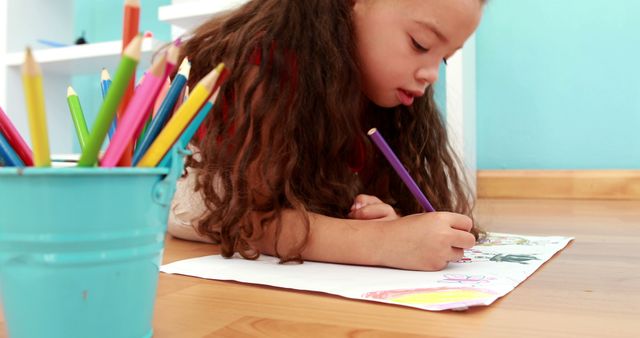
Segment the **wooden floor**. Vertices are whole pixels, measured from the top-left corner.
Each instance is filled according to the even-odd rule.
[[[498,200],[480,200],[477,210],[479,224],[490,231],[537,235],[562,235],[576,237],[575,241],[544,265],[520,286],[488,307],[473,308],[465,312],[430,312],[397,306],[346,299],[336,296],[230,282],[206,280],[183,276],[161,274],[155,312],[154,337],[238,337],[243,336],[272,337],[546,337],[638,337],[640,333],[640,201]],[[168,238],[164,263],[216,253],[216,247]]]
[[[522,234],[575,236],[576,240],[512,292],[488,307],[478,308],[462,313],[451,312],[435,313],[389,305],[344,299],[336,296],[228,282],[210,281],[181,276],[161,275],[155,325],[156,337],[206,337],[229,336],[340,337],[424,336],[433,337],[637,337],[640,332],[640,202],[532,200],[481,200],[477,208],[479,221],[487,230]],[[213,253],[210,246],[170,240],[164,262]]]

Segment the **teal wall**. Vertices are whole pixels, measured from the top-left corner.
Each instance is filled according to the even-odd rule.
[[[440,110],[441,114],[446,117],[446,65],[442,64],[439,69],[439,74],[438,79],[434,85],[434,97],[436,104]]]
[[[75,31],[77,35],[81,34],[83,30],[87,32],[87,37],[90,42],[102,42],[122,39],[123,8],[124,0],[75,0],[75,6],[74,21]],[[161,40],[170,40],[170,25],[157,21],[158,7],[170,4],[172,0],[140,0],[141,5],[140,30],[153,32],[155,37]]]
[[[640,0],[587,1],[583,0],[544,1],[538,0],[490,0],[477,35],[477,148],[479,169],[640,169],[640,31]]]
[[[80,36],[84,30],[86,39],[91,43],[119,40],[122,38],[123,6],[124,0],[75,0],[74,26],[75,36]],[[90,129],[102,101],[100,89],[100,73],[101,69],[97,69],[95,74],[74,77],[71,84],[78,93]],[[141,0],[140,31],[151,31],[156,39],[163,41],[170,41],[171,37],[170,25],[157,20],[158,7],[169,4],[172,0]],[[76,144],[73,151],[80,152],[80,146]],[[115,70],[109,68],[109,72],[113,75]],[[139,68],[139,73],[145,71]]]

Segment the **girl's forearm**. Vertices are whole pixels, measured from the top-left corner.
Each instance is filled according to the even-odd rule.
[[[367,265],[381,265],[380,253],[384,251],[381,247],[384,241],[384,221],[359,220],[335,218],[313,213],[309,214],[310,227],[307,242],[302,252],[302,259],[308,260],[348,264]],[[282,232],[278,244],[278,253],[282,256],[287,256],[287,251],[304,239],[303,226],[303,220],[299,214],[290,210],[282,212]],[[270,255],[275,255],[275,223],[269,224],[263,237],[253,243],[261,252]]]

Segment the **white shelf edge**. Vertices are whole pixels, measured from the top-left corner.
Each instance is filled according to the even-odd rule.
[[[52,73],[73,75],[76,74],[97,73],[104,67],[110,69],[115,68],[118,62],[122,47],[122,40],[113,41],[80,45],[74,45],[66,47],[42,49],[33,51],[34,57],[42,69],[43,73]],[[145,38],[142,45],[143,59],[149,56],[165,43],[161,41],[151,38]],[[12,68],[16,68],[20,67],[24,61],[24,52],[15,52],[6,54],[6,65]]]
[[[250,0],[223,0],[210,1],[199,1],[162,6],[158,8],[158,17],[159,21],[168,23],[185,30],[189,30],[197,26],[213,16],[220,13],[237,8]]]

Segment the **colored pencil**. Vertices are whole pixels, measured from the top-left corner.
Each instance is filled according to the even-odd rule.
[[[134,38],[139,34],[140,5],[140,0],[125,0],[124,3],[123,30],[123,44],[122,49],[124,50],[130,41]]]
[[[208,114],[212,109],[219,92],[219,88],[205,104],[200,110],[196,116],[189,124],[187,128],[181,135],[178,141],[178,144],[181,149],[186,149],[191,140],[201,125]],[[169,165],[169,161],[171,157],[171,152],[168,151],[163,158],[158,166],[159,167],[166,167]]]
[[[166,72],[168,75],[167,79],[160,92],[154,104],[153,112],[152,116],[155,117],[166,96],[171,85],[170,77],[175,70],[177,63],[179,55],[179,46],[181,43],[181,39],[179,38],[174,41],[174,42],[167,53],[167,63]]]
[[[156,116],[159,110],[159,109],[164,101],[171,86],[171,81],[168,77],[167,79],[163,85],[155,102],[154,103],[152,117]]]
[[[171,81],[170,78],[176,68],[179,55],[179,44],[181,43],[181,39],[179,37],[170,47],[167,53],[167,64],[166,69],[167,79],[164,84],[154,104],[153,113],[154,118],[166,96],[171,85]]]
[[[107,69],[103,68],[101,74],[101,79],[100,84],[103,101],[106,97],[106,95],[112,81],[109,73]],[[117,119],[114,119],[109,129],[108,134],[110,140],[113,136],[117,127]]]
[[[127,146],[131,143],[136,134],[142,127],[147,118],[153,103],[165,79],[166,54],[154,62],[144,79],[136,91],[121,120],[114,136],[100,162],[100,167],[114,167],[120,163],[121,158],[127,150]]]
[[[153,107],[151,107],[149,111],[146,115],[147,117],[143,124],[144,125],[140,128],[138,129],[141,131],[136,133],[138,136],[135,143],[134,148],[134,154],[143,140],[143,138],[147,131],[152,121],[153,116]],[[133,157],[132,160],[132,166],[135,166],[133,161]]]
[[[190,65],[186,58],[185,58],[181,64],[179,72],[174,79],[164,100],[156,115],[153,119],[141,142],[137,145],[133,160],[133,164],[135,167],[165,125],[175,107],[177,100],[186,84],[190,70]]]
[[[166,54],[166,62],[165,73],[164,79],[165,79],[159,89],[155,99],[150,108],[150,112],[147,116],[149,117],[145,122],[144,127],[140,129],[141,131],[136,134],[136,145],[134,149],[134,155],[142,141],[149,128],[153,118],[154,114],[154,110],[155,104],[160,100],[161,94],[163,97],[167,95],[161,93],[162,89],[169,81],[169,77],[175,70],[179,55],[179,48],[176,44],[180,42],[180,39],[177,39],[169,48]]]
[[[0,161],[6,166],[24,167],[25,166],[23,162],[19,156],[14,150],[11,146],[9,142],[1,132],[0,135]]]
[[[122,98],[130,80],[134,75],[141,53],[141,46],[142,38],[139,36],[134,39],[125,50],[105,99],[100,108],[95,121],[91,130],[87,146],[83,151],[77,166],[90,167],[96,164],[98,158],[98,154],[106,136],[109,128],[115,116],[118,105]]]
[[[34,164],[38,167],[47,167],[51,165],[47,126],[42,77],[40,67],[34,59],[31,49],[27,48],[25,57],[25,61],[22,68],[22,77],[29,122],[31,139],[33,146]]]
[[[140,7],[140,0],[125,0],[124,3],[123,30],[122,46],[123,50],[127,44],[139,33]],[[118,110],[118,120],[122,119],[131,100],[134,94],[135,82],[135,74],[129,83]],[[131,163],[131,158],[133,151],[133,138],[128,145],[121,159],[120,166],[129,166]]]
[[[74,125],[80,146],[83,151],[86,146],[86,143],[89,137],[89,134],[84,115],[78,96],[74,89],[69,85],[67,92],[67,100],[70,112]]]
[[[149,148],[138,164],[137,167],[155,167],[178,139],[181,134],[215,90],[215,86],[218,78],[224,68],[224,64],[221,63],[201,80],[194,88],[187,99],[167,123],[167,124]]]
[[[37,42],[47,46],[56,48],[67,47],[71,45],[64,43],[56,41],[44,39],[37,39]]]
[[[372,128],[367,133],[388,161],[404,183],[426,212],[431,212],[435,211],[434,209],[426,197],[407,171],[398,158],[381,135],[376,128]]]
[[[181,43],[181,39],[177,39],[169,48],[167,52],[167,62],[165,71],[168,75],[169,76],[173,74],[177,67],[177,63],[179,58],[180,50],[179,44]]]
[[[191,141],[195,134],[202,124],[207,116],[212,109],[219,93],[219,90],[217,90],[200,110],[196,116],[191,122],[187,128],[182,134],[179,140],[180,144],[182,148],[186,148]]]
[[[34,166],[33,155],[31,150],[25,141],[0,106],[0,133],[2,133],[16,152],[20,157],[23,162],[26,166]]]

